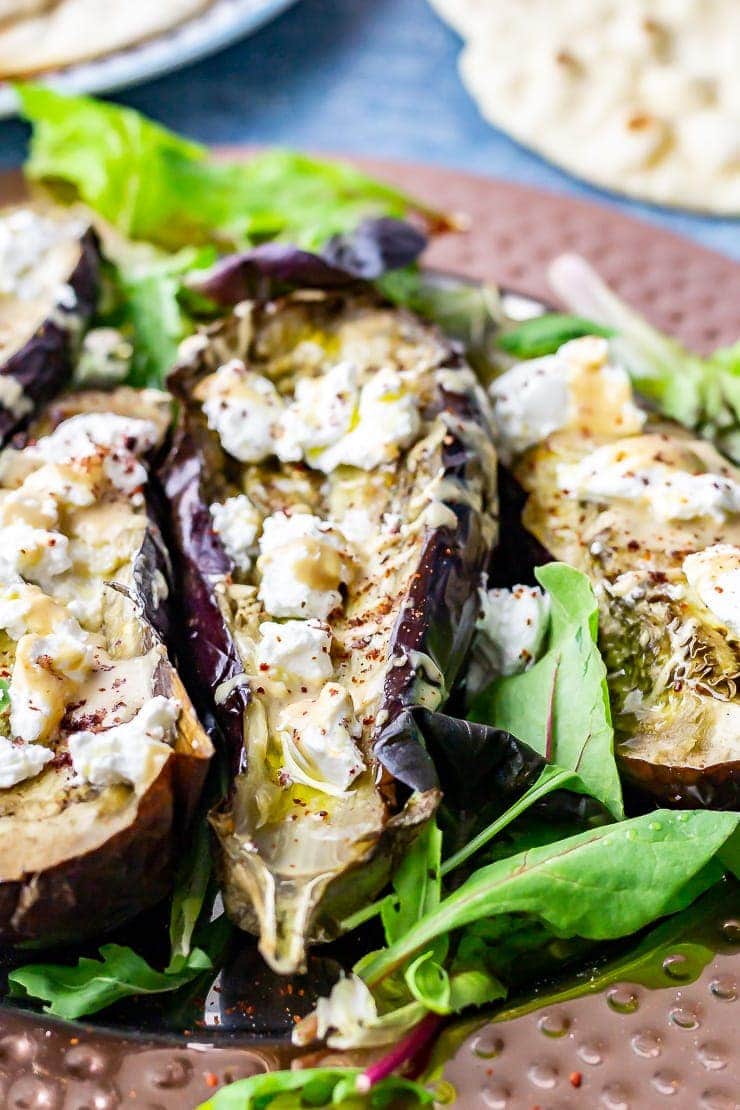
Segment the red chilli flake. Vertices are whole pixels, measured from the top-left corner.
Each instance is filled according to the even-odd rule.
[[[582,1073],[578,1071],[575,1071],[570,1074],[569,1079],[570,1084],[575,1088],[579,1088],[582,1083]]]
[[[204,1073],[204,1078],[206,1085],[212,1088],[217,1087],[219,1082],[218,1078],[216,1074],[211,1072]]]

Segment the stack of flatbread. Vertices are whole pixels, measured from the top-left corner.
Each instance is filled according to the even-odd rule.
[[[574,173],[601,186],[657,202],[734,215],[740,214],[740,0],[431,0],[437,9],[466,40],[460,63],[462,79],[490,122]]]
[[[98,58],[166,32],[209,7],[213,0],[0,0],[0,79],[21,77],[68,66],[78,62]]]

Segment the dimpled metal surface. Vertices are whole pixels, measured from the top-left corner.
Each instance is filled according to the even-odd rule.
[[[651,1110],[663,1106],[683,1110],[736,1110],[740,1105],[740,924],[729,922],[722,939],[737,941],[738,954],[719,954],[695,983],[654,990],[628,984],[614,984],[607,991],[540,1010],[508,1022],[488,1023],[468,1036],[446,1067],[438,1095],[463,1110]],[[609,209],[559,195],[442,169],[365,161],[364,165],[467,220],[470,231],[441,238],[428,254],[430,264],[547,297],[546,263],[558,253],[576,250],[590,259],[610,284],[656,324],[702,352],[740,337],[740,268],[730,260]],[[255,1040],[220,1046],[190,1033],[175,1040],[118,1036],[87,1025],[71,1025],[7,1009],[0,1014],[0,1105],[7,1110],[191,1110],[226,1082],[287,1064],[284,1048]],[[19,196],[18,177],[0,179],[0,201]]]

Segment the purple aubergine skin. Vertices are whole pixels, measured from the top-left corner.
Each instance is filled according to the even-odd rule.
[[[80,238],[79,258],[68,280],[69,286],[74,290],[77,300],[75,308],[71,310],[57,305],[31,338],[0,367],[0,374],[11,376],[22,386],[24,393],[36,407],[49,400],[67,384],[73,368],[75,332],[90,321],[97,304],[100,275],[100,257],[98,237],[92,229],[87,229]],[[4,443],[22,422],[5,408],[0,407],[0,446]],[[64,324],[65,315],[70,318],[70,327]]]
[[[211,436],[202,425],[188,416],[188,388],[181,377],[170,380],[170,387],[181,402],[181,412],[172,447],[159,476],[170,510],[170,530],[174,538],[176,575],[182,587],[180,595],[186,599],[185,610],[180,616],[186,632],[186,649],[193,674],[192,688],[205,704],[212,706],[213,694],[220,684],[245,672],[237,647],[219,606],[212,584],[212,577],[222,578],[232,573],[233,565],[213,529],[207,493],[208,460],[213,454]],[[215,708],[215,714],[224,737],[228,762],[234,777],[242,769],[244,760],[243,719],[250,700],[248,687],[237,686]]]
[[[477,589],[491,556],[491,533],[481,512],[462,500],[448,504],[457,517],[457,527],[441,526],[428,532],[405,610],[398,615],[389,644],[389,658],[406,659],[402,665],[392,668],[384,686],[386,722],[376,737],[375,755],[404,795],[439,790],[439,779],[414,722],[403,728],[405,710],[413,706],[417,673],[407,653],[413,651],[427,654],[444,677],[443,698],[452,688],[471,643],[478,612]],[[238,650],[221,612],[211,579],[231,574],[234,568],[212,528],[209,508],[214,471],[223,465],[223,454],[214,433],[208,429],[198,406],[192,403],[192,389],[202,373],[196,359],[179,367],[167,383],[182,405],[172,450],[159,476],[170,506],[172,532],[177,553],[175,566],[188,602],[187,627],[195,681],[214,690],[222,683],[245,672]],[[234,774],[244,767],[243,716],[250,700],[247,686],[237,686],[214,709],[225,739],[228,756]],[[444,477],[464,482],[482,463],[471,446],[451,430],[443,448]],[[474,424],[486,438],[491,431],[474,397],[439,389],[439,407],[458,420]],[[456,369],[465,365],[459,351],[450,344],[445,369]]]
[[[276,297],[295,289],[342,290],[377,279],[390,270],[396,270],[415,263],[427,245],[426,235],[404,221],[385,217],[363,221],[353,232],[335,236],[327,243],[322,254],[315,254],[287,243],[270,242],[224,258],[203,276],[194,278],[189,284],[192,289],[223,307],[229,307],[247,299],[263,300]]]
[[[467,504],[458,502],[449,505],[457,517],[457,528],[440,527],[430,533],[424,546],[416,575],[411,587],[407,606],[399,616],[392,633],[389,649],[390,658],[400,657],[413,650],[428,655],[444,677],[446,693],[452,689],[470,647],[479,609],[477,590],[491,555],[491,548],[485,537],[480,514]],[[375,754],[385,769],[410,790],[421,792],[439,788],[439,779],[433,762],[416,729],[409,724],[404,727],[404,712],[415,705],[416,671],[410,663],[390,669],[385,683],[383,708],[388,712],[388,720],[376,739]],[[471,470],[480,466],[480,461],[458,435],[451,434],[446,437],[442,458],[446,478],[454,479],[465,485]],[[460,420],[484,425],[482,415],[469,395],[440,390],[441,400],[446,411]],[[447,365],[451,370],[463,366],[463,359],[453,349]]]

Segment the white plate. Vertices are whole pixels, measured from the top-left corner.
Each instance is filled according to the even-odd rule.
[[[43,76],[43,81],[62,91],[73,93],[90,93],[110,91],[136,84],[177,69],[216,51],[254,31],[292,5],[297,0],[217,0],[203,14],[156,38],[92,61],[76,64]],[[0,118],[12,116],[16,113],[15,97],[11,89],[0,82]]]

